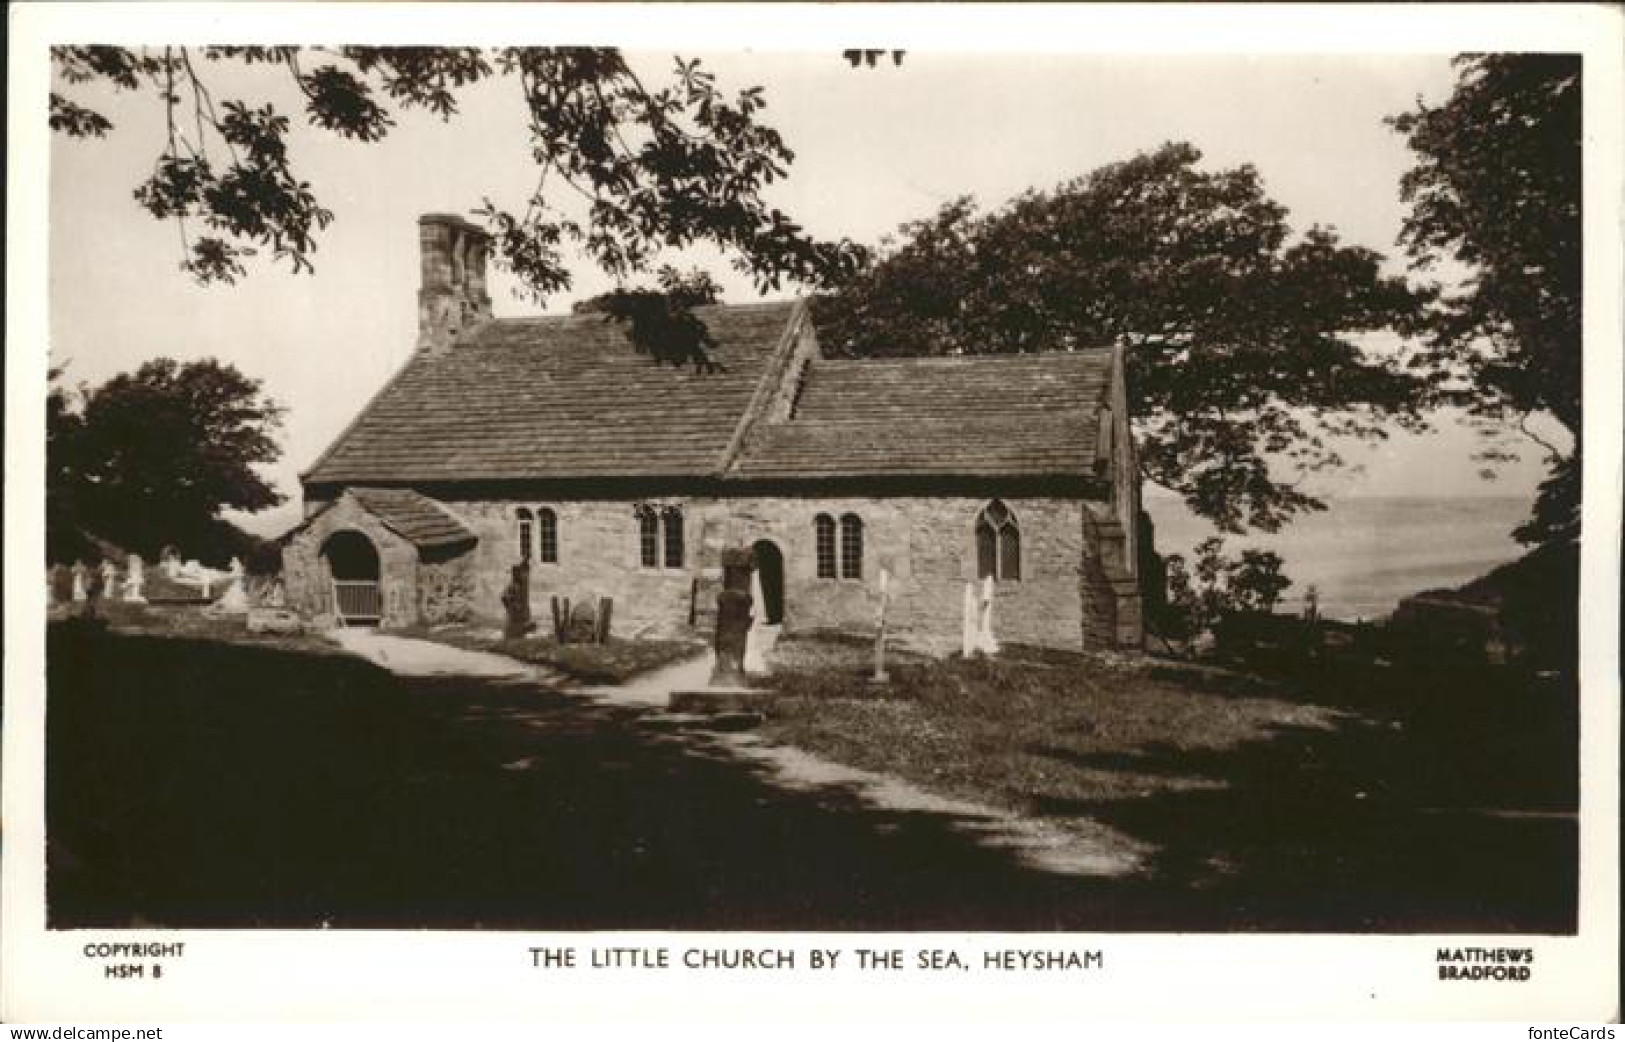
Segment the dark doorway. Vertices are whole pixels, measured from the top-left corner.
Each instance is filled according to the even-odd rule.
[[[767,540],[760,540],[752,546],[752,564],[759,575],[764,603],[763,607],[765,622],[769,625],[779,625],[783,622],[784,602],[784,567],[782,554],[775,544]]]
[[[376,625],[381,621],[380,566],[377,552],[370,539],[356,531],[346,530],[335,533],[324,543],[321,553],[327,561],[331,576],[334,611],[341,625]]]

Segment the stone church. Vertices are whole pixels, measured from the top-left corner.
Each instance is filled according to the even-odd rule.
[[[512,565],[528,559],[533,610],[545,619],[550,597],[613,598],[614,633],[626,636],[705,631],[714,617],[723,548],[750,549],[767,619],[789,633],[822,630],[873,633],[881,571],[888,573],[888,628],[901,644],[939,652],[959,646],[964,584],[993,577],[995,634],[1003,642],[1072,649],[1138,648],[1142,643],[1139,479],[1127,422],[1121,353],[1109,350],[857,361],[824,358],[806,304],[789,301],[698,309],[715,343],[713,372],[664,364],[636,351],[619,325],[599,314],[493,319],[486,282],[487,238],[458,216],[421,217],[420,339],[416,352],[302,476],[306,518],[284,537],[284,578],[291,605],[324,621],[396,626],[474,618],[499,619]]]

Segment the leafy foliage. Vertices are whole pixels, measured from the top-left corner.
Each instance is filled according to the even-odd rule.
[[[47,469],[48,528],[62,545],[47,552],[62,560],[73,533],[87,531],[153,559],[161,546],[174,543],[198,554],[221,541],[223,528],[217,514],[225,508],[253,511],[276,505],[283,500],[252,468],[281,456],[273,434],[280,424],[282,408],[261,393],[261,383],[211,358],[184,364],[163,357],[145,363],[133,373],[119,374],[98,387],[72,392],[53,386],[48,404]]]
[[[759,120],[767,101],[760,86],[726,97],[698,61],[677,59],[670,82],[650,88],[614,49],[539,48],[231,47],[132,49],[102,46],[61,46],[53,49],[53,67],[64,89],[101,81],[121,90],[153,90],[165,108],[167,135],[148,179],[135,190],[138,202],[156,217],[179,222],[186,253],[183,267],[202,283],[233,282],[247,274],[246,259],[265,249],[297,271],[311,271],[317,233],[335,218],[298,173],[287,148],[291,119],[269,103],[216,98],[207,81],[211,67],[231,63],[284,70],[298,88],[309,124],[353,141],[380,141],[396,123],[395,112],[421,108],[444,120],[457,115],[459,92],[493,76],[515,82],[524,98],[530,152],[537,169],[537,182],[519,213],[485,199],[477,210],[496,239],[496,257],[539,299],[571,286],[564,250],[574,248],[619,280],[643,270],[663,250],[705,242],[720,247],[764,290],[779,288],[785,280],[821,285],[846,276],[863,262],[865,251],[848,241],[820,242],[761,197],[762,190],[784,176],[795,155],[776,131]],[[52,96],[51,128],[74,137],[101,137],[113,129],[109,119],[60,93]]]
[[[1340,243],[1334,231],[1315,226],[1296,239],[1252,166],[1212,172],[1200,169],[1201,152],[1187,144],[1169,144],[1043,192],[1028,192],[995,212],[980,216],[970,198],[952,201],[931,218],[903,225],[886,255],[817,306],[825,349],[853,356],[1006,353],[1124,344],[1131,406],[1144,476],[1182,494],[1190,508],[1226,531],[1278,528],[1295,513],[1325,506],[1295,485],[1304,475],[1343,463],[1335,437],[1383,438],[1392,422],[1421,426],[1416,406],[1426,385],[1396,359],[1364,351],[1350,333],[1407,328],[1423,301],[1402,279],[1382,276],[1378,253]]]
[[[1457,57],[1458,79],[1451,97],[1439,108],[1422,104],[1388,122],[1406,138],[1418,161],[1401,182],[1402,197],[1412,207],[1401,236],[1415,267],[1426,270],[1447,257],[1468,266],[1471,273],[1459,291],[1441,295],[1427,317],[1428,351],[1422,360],[1454,377],[1441,387],[1441,396],[1485,416],[1504,418],[1543,411],[1558,420],[1574,439],[1571,453],[1545,444],[1552,473],[1542,487],[1533,518],[1516,533],[1526,543],[1566,542],[1578,537],[1582,370],[1581,60],[1577,54],[1471,54]]]
[[[1166,559],[1168,597],[1161,619],[1157,620],[1166,637],[1184,641],[1213,630],[1222,620],[1239,614],[1272,612],[1291,582],[1281,571],[1284,560],[1276,553],[1247,547],[1238,559],[1224,556],[1222,538],[1212,537],[1195,546],[1195,563],[1188,563],[1182,555],[1169,555]]]
[[[659,272],[657,289],[618,289],[575,303],[573,313],[603,312],[607,320],[626,324],[629,338],[637,351],[674,366],[692,364],[697,371],[712,372],[721,368],[710,353],[716,345],[703,321],[693,313],[693,308],[718,302],[721,288],[708,273],[697,269],[684,273],[665,265]]]

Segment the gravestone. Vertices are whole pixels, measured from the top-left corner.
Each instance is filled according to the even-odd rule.
[[[85,577],[85,596],[81,613],[82,617],[86,619],[96,619],[96,608],[105,588],[104,576],[106,570],[87,569]]]
[[[82,602],[86,600],[88,595],[87,582],[87,566],[81,561],[76,561],[71,570],[72,581],[71,598],[74,602]]]
[[[127,560],[127,569],[124,587],[123,600],[128,603],[146,603],[143,591],[145,578],[144,573],[144,563],[139,555],[131,553]]]
[[[51,598],[56,603],[71,602],[74,598],[74,581],[73,574],[70,569],[63,565],[59,564],[52,566],[49,573]]]
[[[590,604],[586,598],[582,598],[573,605],[569,619],[567,634],[568,641],[572,643],[593,643],[596,639],[598,610],[594,604]]]
[[[716,662],[710,681],[712,687],[743,687],[746,680],[743,668],[743,660],[751,622],[752,597],[749,591],[752,570],[750,551],[740,548],[733,548],[722,551],[722,588],[717,597],[717,619],[715,641]]]
[[[230,581],[222,595],[215,603],[214,608],[220,612],[231,614],[243,614],[249,610],[250,604],[244,584],[244,578],[240,575]]]
[[[531,632],[534,627],[530,606],[530,570],[528,561],[523,560],[510,568],[510,580],[501,598],[505,611],[504,635],[506,639],[519,639]]]

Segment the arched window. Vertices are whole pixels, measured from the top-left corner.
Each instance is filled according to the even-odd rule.
[[[538,508],[536,513],[539,559],[542,563],[557,564],[559,557],[558,534],[558,525],[556,513],[550,508]]]
[[[646,505],[639,505],[636,509],[639,531],[640,564],[646,568],[656,568],[659,564],[659,521],[654,509]]]
[[[533,544],[533,514],[528,508],[520,507],[515,511],[519,556],[520,560],[527,562],[531,559]]]
[[[684,528],[682,511],[676,507],[667,507],[662,512],[664,533],[665,567],[670,568],[681,568],[684,564]]]
[[[840,520],[841,550],[841,578],[856,579],[862,577],[863,539],[863,522],[857,515],[849,513],[842,516]]]
[[[820,513],[814,518],[815,530],[816,575],[820,578],[837,578],[836,522],[830,515]]]
[[[977,554],[977,572],[979,579],[991,576],[1000,581],[1015,581],[1021,578],[1021,546],[1019,526],[1015,517],[1001,501],[995,499],[985,507],[978,517],[975,529],[975,538]]]

